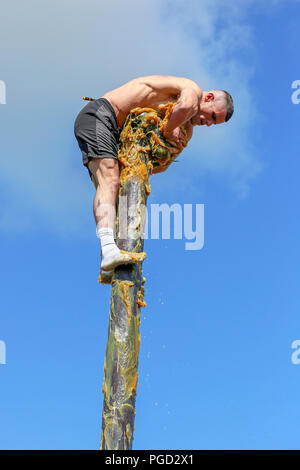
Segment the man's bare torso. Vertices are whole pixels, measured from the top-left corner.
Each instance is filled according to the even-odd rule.
[[[130,110],[136,107],[149,107],[157,109],[160,104],[164,104],[168,102],[176,102],[183,88],[188,87],[194,88],[201,100],[202,91],[198,85],[191,80],[181,77],[163,76],[155,75],[153,76],[141,77],[130,81],[122,86],[111,91],[101,96],[107,99],[111,104],[115,111],[117,117],[118,127],[121,128]],[[187,127],[191,127],[190,123]]]

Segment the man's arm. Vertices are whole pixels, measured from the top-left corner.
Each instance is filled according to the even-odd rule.
[[[199,103],[202,95],[202,91],[195,81],[181,77],[153,75],[154,76],[141,77],[133,80],[133,82],[145,85],[153,90],[153,92],[159,90],[176,99],[178,96],[178,101],[174,108],[171,116],[165,127],[163,133],[167,140],[178,148],[180,152],[184,149],[181,141],[184,137],[179,126],[185,125],[188,141],[191,137],[193,127],[190,120],[198,111],[199,107]],[[160,173],[165,171],[169,165],[163,167],[159,167],[152,170],[152,174]]]
[[[165,137],[171,136],[173,130],[188,122],[193,116],[197,114],[199,107],[199,102],[200,98],[198,94],[194,88],[188,87],[183,89],[180,95],[178,102],[175,106],[173,110],[172,114],[164,130]]]
[[[162,92],[171,99],[178,99],[178,103],[174,107],[173,112],[169,121],[165,128],[165,134],[171,136],[172,131],[192,118],[197,113],[200,100],[202,96],[202,91],[198,84],[192,80],[182,77],[155,75],[151,75],[137,78],[128,83],[143,85],[148,89],[148,97],[151,102],[151,90],[155,96],[158,91]]]

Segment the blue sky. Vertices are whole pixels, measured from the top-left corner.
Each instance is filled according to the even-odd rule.
[[[295,0],[267,1],[250,0],[222,2],[218,0],[187,1],[184,10],[180,1],[112,2],[81,1],[21,2],[13,0],[1,8],[0,48],[1,54],[0,79],[6,83],[6,105],[0,105],[0,132],[2,153],[0,158],[1,198],[0,224],[2,279],[0,339],[6,343],[7,363],[0,366],[0,449],[98,449],[100,440],[103,370],[107,333],[110,289],[97,284],[100,253],[92,212],[93,189],[72,132],[74,119],[83,105],[82,95],[97,96],[135,77],[150,74],[188,76],[205,88],[226,88],[233,94],[236,111],[231,121],[223,125],[196,129],[189,147],[166,173],[152,176],[149,203],[205,204],[205,242],[202,251],[185,251],[185,240],[145,240],[146,307],[141,314],[141,340],[134,449],[299,449],[298,426],[300,415],[299,393],[300,365],[292,364],[292,342],[300,338],[299,259],[299,105],[292,104],[292,81],[299,79],[299,2]]]

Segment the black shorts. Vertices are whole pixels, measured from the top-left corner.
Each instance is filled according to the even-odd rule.
[[[82,158],[83,164],[87,167],[88,162],[93,158],[113,158],[118,160],[118,148],[120,132],[118,128],[116,115],[112,106],[106,98],[101,98],[90,102],[80,111],[75,121],[74,128],[74,133],[82,153]],[[88,170],[90,175],[91,176],[90,170]]]

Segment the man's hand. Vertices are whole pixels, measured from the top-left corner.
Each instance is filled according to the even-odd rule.
[[[181,127],[177,127],[171,131],[164,131],[163,134],[167,141],[173,146],[178,149],[178,153],[182,151],[184,147],[183,143],[185,139],[185,137],[183,133],[180,128]]]

